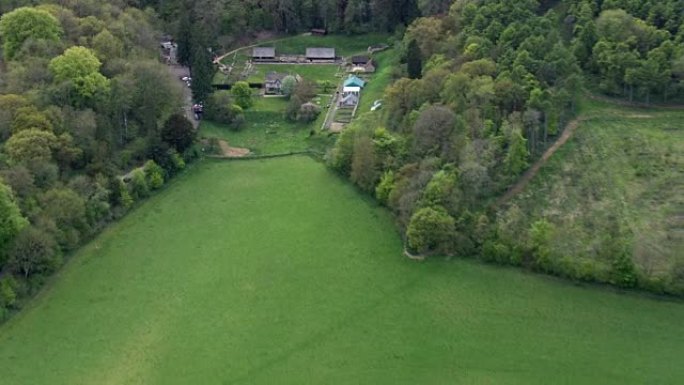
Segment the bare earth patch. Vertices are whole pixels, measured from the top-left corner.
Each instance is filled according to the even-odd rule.
[[[250,150],[246,148],[232,147],[227,142],[223,140],[219,140],[219,145],[221,149],[223,157],[234,158],[238,158],[246,156],[251,154]]]
[[[345,125],[344,123],[342,123],[334,122],[330,124],[330,129],[329,127],[330,132],[337,133],[341,132],[344,129]]]

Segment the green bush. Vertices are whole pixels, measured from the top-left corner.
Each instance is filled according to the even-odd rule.
[[[420,253],[446,253],[450,251],[449,242],[454,232],[455,222],[454,218],[449,215],[443,207],[438,206],[434,207],[424,207],[415,212],[411,218],[407,231],[408,246],[413,251]]]
[[[149,160],[144,167],[144,171],[146,178],[148,184],[151,189],[155,190],[163,186],[164,182],[164,170],[156,163],[152,160]]]
[[[131,184],[132,195],[137,199],[143,198],[149,196],[149,187],[146,179],[145,174],[141,169],[136,169],[133,173],[132,177]]]
[[[394,184],[395,180],[393,170],[388,170],[390,171],[385,172],[381,178],[380,181],[376,187],[375,192],[376,199],[383,205],[387,205],[389,197],[391,193],[394,188]]]

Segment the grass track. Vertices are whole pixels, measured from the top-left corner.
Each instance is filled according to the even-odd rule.
[[[347,384],[351,383],[388,384],[616,384],[634,383],[677,384],[684,376],[680,358],[684,352],[684,305],[571,285],[511,269],[497,268],[464,261],[414,263],[401,257],[402,244],[386,212],[359,196],[356,190],[305,156],[271,160],[201,163],[80,251],[31,306],[0,328],[0,369],[3,384]]]

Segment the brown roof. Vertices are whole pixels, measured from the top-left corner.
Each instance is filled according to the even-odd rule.
[[[335,48],[306,48],[306,57],[312,59],[335,59]]]
[[[266,74],[265,79],[268,82],[273,82],[278,80],[282,80],[281,81],[287,76],[289,76],[287,74],[274,72],[270,72]]]
[[[353,56],[351,60],[352,64],[359,65],[367,64],[370,60],[370,57],[366,55],[361,55],[359,56]]]
[[[261,58],[270,58],[275,57],[275,48],[273,47],[254,47],[252,53],[252,57]]]

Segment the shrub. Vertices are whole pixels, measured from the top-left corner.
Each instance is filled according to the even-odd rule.
[[[0,309],[4,308],[8,308],[14,305],[17,295],[15,291],[16,282],[12,276],[6,276],[0,280]],[[1,315],[0,319],[2,319]]]
[[[136,169],[132,175],[131,185],[132,195],[137,199],[143,198],[149,196],[149,187],[146,179],[145,174],[141,169]]]
[[[320,107],[312,103],[306,103],[301,105],[298,114],[298,120],[304,122],[311,122],[317,119],[321,111]]]
[[[407,232],[408,244],[411,250],[421,253],[442,252],[449,252],[448,242],[454,231],[455,223],[454,218],[449,215],[442,206],[420,208],[411,217]]]
[[[395,178],[392,169],[383,174],[380,181],[376,187],[375,191],[376,199],[384,205],[387,205],[389,197],[394,187]]]
[[[10,258],[9,265],[15,273],[21,273],[25,278],[35,273],[51,273],[60,265],[61,261],[56,254],[57,244],[52,236],[43,230],[30,226],[21,231],[14,240],[10,248],[9,253]]]
[[[164,182],[164,171],[157,163],[150,159],[144,166],[144,171],[149,187],[154,190],[159,188],[163,186]]]

